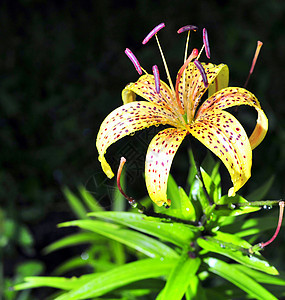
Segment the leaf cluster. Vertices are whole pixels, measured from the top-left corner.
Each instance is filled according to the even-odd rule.
[[[154,207],[154,212],[148,215],[139,213],[134,210],[125,211],[124,198],[115,190],[113,197],[113,209],[107,212],[99,205],[95,198],[82,187],[79,188],[80,198],[67,189],[63,190],[67,200],[79,219],[59,224],[60,227],[76,226],[80,231],[53,243],[46,248],[44,252],[49,253],[63,248],[83,244],[90,245],[80,257],[73,258],[59,265],[53,277],[26,277],[25,282],[14,286],[15,290],[43,287],[50,287],[58,290],[52,297],[57,300],[84,299],[202,299],[228,299],[232,297],[248,297],[256,299],[278,299],[284,295],[285,277],[280,275],[275,267],[270,264],[258,251],[250,253],[249,249],[262,232],[275,227],[276,220],[266,217],[266,222],[257,217],[247,218],[248,214],[260,210],[260,207],[254,207],[244,198],[238,195],[233,198],[221,195],[219,165],[208,156],[201,168],[204,184],[214,204],[210,205],[204,193],[201,182],[194,167],[190,168],[187,182],[188,190],[178,186],[173,178],[169,177],[168,194],[172,201],[171,208],[163,208]],[[87,265],[92,271],[88,274],[76,277],[64,277],[63,274]],[[263,196],[270,185],[268,183],[259,188],[259,194]],[[146,198],[141,201],[150,210],[152,205],[150,199]],[[194,166],[193,157],[190,152],[190,160]],[[258,197],[256,192],[253,196]]]

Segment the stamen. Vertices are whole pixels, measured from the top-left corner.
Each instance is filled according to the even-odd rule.
[[[254,68],[258,57],[262,46],[263,44],[260,40],[259,42],[258,40],[257,45],[254,57],[252,61],[252,63],[248,76],[244,85],[244,89],[246,87],[250,78],[252,73],[253,73]]]
[[[120,163],[117,173],[117,184],[118,188],[121,193],[128,201],[130,205],[134,206],[136,203],[136,202],[133,198],[128,196],[129,195],[126,195],[121,186],[120,181],[122,170],[124,165],[126,161],[127,160],[123,157],[121,157]]]
[[[279,202],[280,209],[279,216],[278,224],[275,232],[271,239],[264,243],[260,243],[262,248],[266,247],[268,245],[274,241],[278,234],[280,230],[282,224],[284,208],[284,203],[285,205],[284,201],[280,201],[282,202]]]
[[[131,206],[135,208],[135,207],[139,207],[138,208],[141,213],[144,213],[145,211],[145,207],[140,204],[140,202],[138,202],[133,198],[127,195],[126,194],[123,190],[120,183],[120,180],[123,167],[126,161],[127,160],[123,157],[121,157],[120,164],[117,173],[117,184],[118,188],[121,193],[128,201]]]
[[[195,59],[194,63],[195,65],[198,69],[202,77],[203,82],[206,89],[208,86],[208,82],[206,74],[204,69],[201,63],[196,59]]]
[[[190,32],[191,30],[195,31],[199,28],[197,26],[191,25],[187,25],[182,27],[176,32],[179,34],[183,32],[188,31],[186,43],[184,58],[184,64],[187,58],[188,52],[188,48],[190,36]]]
[[[161,47],[157,36],[157,32],[166,26],[164,25],[166,24],[162,23],[158,25],[146,36],[142,43],[145,44],[155,35],[156,40],[162,57],[163,62],[166,72],[167,76],[171,89],[173,93],[173,95],[175,95],[175,91],[173,85],[170,75],[165,58]],[[183,111],[183,110],[182,106],[178,104],[181,111]]]
[[[206,28],[203,28],[203,41],[205,48],[206,55],[209,60],[210,58],[210,49],[209,45],[208,36]]]
[[[199,60],[200,57],[205,47],[204,43],[196,59]]]
[[[182,27],[176,32],[179,34],[186,31],[191,31],[191,30],[195,31],[199,28],[197,26],[191,25],[187,25]]]
[[[131,61],[139,74],[140,75],[142,75],[142,70],[139,62],[133,53],[129,48],[126,48],[125,53]]]
[[[163,62],[166,72],[167,76],[171,89],[173,93],[173,95],[175,95],[175,91],[173,85],[167,65],[163,52],[158,39],[157,35],[155,33],[155,37],[161,54]],[[183,110],[181,104],[180,105],[181,110]]]
[[[154,65],[152,68],[153,73],[155,82],[156,92],[159,93],[160,93],[160,78],[159,71],[157,65]]]
[[[145,38],[142,43],[142,44],[146,44],[158,31],[165,27],[165,25],[166,24],[162,23],[158,25],[152,30],[151,31]]]

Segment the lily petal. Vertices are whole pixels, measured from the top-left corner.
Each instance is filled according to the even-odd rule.
[[[177,108],[177,103],[173,101],[173,96],[171,91],[169,87],[166,83],[161,80],[160,81],[160,93],[157,93],[156,90],[155,80],[153,75],[152,75],[147,74],[140,77],[137,82],[128,84],[123,91],[128,90],[126,91],[131,91],[145,99],[160,106],[162,106],[168,108],[168,109]]]
[[[226,109],[230,107],[242,105],[248,105],[254,107],[258,113],[258,117],[256,126],[254,130],[249,139],[252,150],[256,147],[261,143],[265,136],[267,132],[268,128],[268,120],[265,114],[261,108],[260,104],[256,97],[250,92],[243,88],[235,87],[230,87],[223,89],[214,94],[203,103],[197,113],[197,117],[204,114],[204,112],[211,110],[212,111],[217,110]]]
[[[121,95],[122,95],[123,104],[125,104],[133,102],[136,100],[136,94],[131,90],[126,88],[124,89],[123,90]],[[129,83],[132,84],[134,83]]]
[[[175,154],[178,148],[186,135],[187,131],[188,130],[176,128],[167,128],[167,129],[160,131],[152,140],[148,148],[146,158],[145,169],[146,185],[151,199],[159,206],[161,206],[165,203],[170,204],[170,200],[167,199],[167,184],[170,168]]]
[[[224,164],[227,168],[230,174],[233,186],[229,191],[229,196],[233,196],[246,182],[251,176],[252,155],[252,151],[249,140],[245,131],[237,119],[228,112],[221,110],[216,110],[214,111],[210,111],[198,117],[192,124],[190,128],[190,133],[221,159]]]
[[[102,123],[97,136],[96,144],[99,154],[99,159],[103,170],[108,177],[112,178],[114,175],[104,156],[108,147],[115,142],[123,137],[142,129],[149,127],[153,125],[166,124],[177,126],[175,117],[172,112],[167,109],[145,101],[137,101],[128,103],[116,109],[109,114]]]
[[[224,88],[228,87],[229,81],[229,69],[227,65],[223,65],[221,69],[215,79],[209,87],[208,90],[208,97],[209,97],[218,91]]]
[[[205,86],[203,82],[202,77],[199,71],[193,62],[190,62],[183,73],[179,81],[178,88],[180,102],[184,104],[184,107],[188,115],[191,115],[190,119],[193,118],[197,107],[202,97],[206,90]],[[211,88],[211,92],[214,89],[218,89],[226,84],[227,84],[227,76],[226,76],[228,68],[225,64],[216,65],[209,63],[208,64],[202,63],[202,65],[205,71],[209,85],[212,85],[212,83],[216,84],[215,88]],[[222,72],[220,79],[215,82],[215,78],[216,79],[220,72]]]

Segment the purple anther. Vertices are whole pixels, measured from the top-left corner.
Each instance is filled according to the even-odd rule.
[[[126,48],[125,53],[131,61],[135,67],[137,71],[139,74],[140,75],[142,74],[142,70],[139,62],[133,53],[129,48]]]
[[[145,38],[142,43],[142,44],[146,44],[158,31],[165,27],[165,25],[166,24],[162,23],[158,25],[145,37]]]
[[[208,36],[206,28],[203,28],[203,41],[205,48],[207,58],[210,59],[210,49],[209,45]]]
[[[156,92],[159,93],[160,93],[160,78],[159,71],[157,65],[154,65],[152,68],[153,73],[154,77],[155,83]]]
[[[195,65],[198,69],[202,77],[203,82],[206,89],[208,86],[208,82],[206,74],[204,69],[202,65],[198,60],[194,60],[194,63]]]
[[[199,28],[197,26],[191,25],[187,25],[182,27],[176,32],[179,34],[186,31],[191,31],[191,30],[195,31]]]

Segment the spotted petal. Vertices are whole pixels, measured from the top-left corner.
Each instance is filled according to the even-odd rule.
[[[213,94],[222,89],[228,87],[229,79],[229,69],[227,65],[222,65],[222,67],[218,73],[218,74],[216,77],[209,86],[208,91],[208,97],[209,97]]]
[[[137,82],[128,84],[123,91],[126,96],[127,94],[129,99],[132,92],[151,102],[169,109],[177,109],[177,103],[173,101],[173,96],[171,91],[168,85],[160,79],[160,91],[158,94],[156,91],[154,76],[147,74],[140,77]]]
[[[258,117],[256,126],[254,130],[249,139],[252,149],[258,146],[264,138],[267,132],[268,128],[268,120],[261,107],[259,102],[255,96],[244,88],[233,87],[229,87],[221,90],[214,94],[203,103],[197,113],[197,117],[204,114],[205,112],[217,110],[226,109],[230,107],[241,105],[249,105],[255,108],[258,113]]]
[[[229,191],[229,196],[233,196],[246,182],[251,177],[252,152],[249,140],[244,129],[237,119],[227,112],[222,110],[216,110],[214,111],[208,111],[202,115],[199,116],[192,124],[190,128],[190,133],[221,159],[224,164],[227,168],[230,174],[233,186]]]
[[[125,136],[153,125],[166,124],[177,126],[175,117],[172,112],[167,109],[145,101],[136,101],[124,105],[114,110],[106,117],[101,126],[97,136],[96,144],[99,154],[99,159],[103,170],[109,178],[112,178],[114,175],[104,156],[108,147],[115,142]]]
[[[187,132],[186,130],[177,128],[169,128],[159,132],[152,140],[148,148],[146,159],[145,167],[146,185],[151,199],[159,206],[161,206],[165,203],[170,204],[170,200],[167,199],[167,184],[170,168],[175,154],[177,150],[184,138]]]
[[[196,109],[201,99],[207,88],[205,86],[203,82],[202,77],[199,71],[193,62],[190,62],[183,73],[179,81],[178,88],[180,102],[184,104],[184,108],[188,114],[189,114],[193,117]],[[211,93],[215,91],[225,87],[228,83],[228,67],[224,64],[216,65],[209,63],[210,64],[201,63],[204,69],[207,77]],[[220,77],[218,75],[221,73]]]

